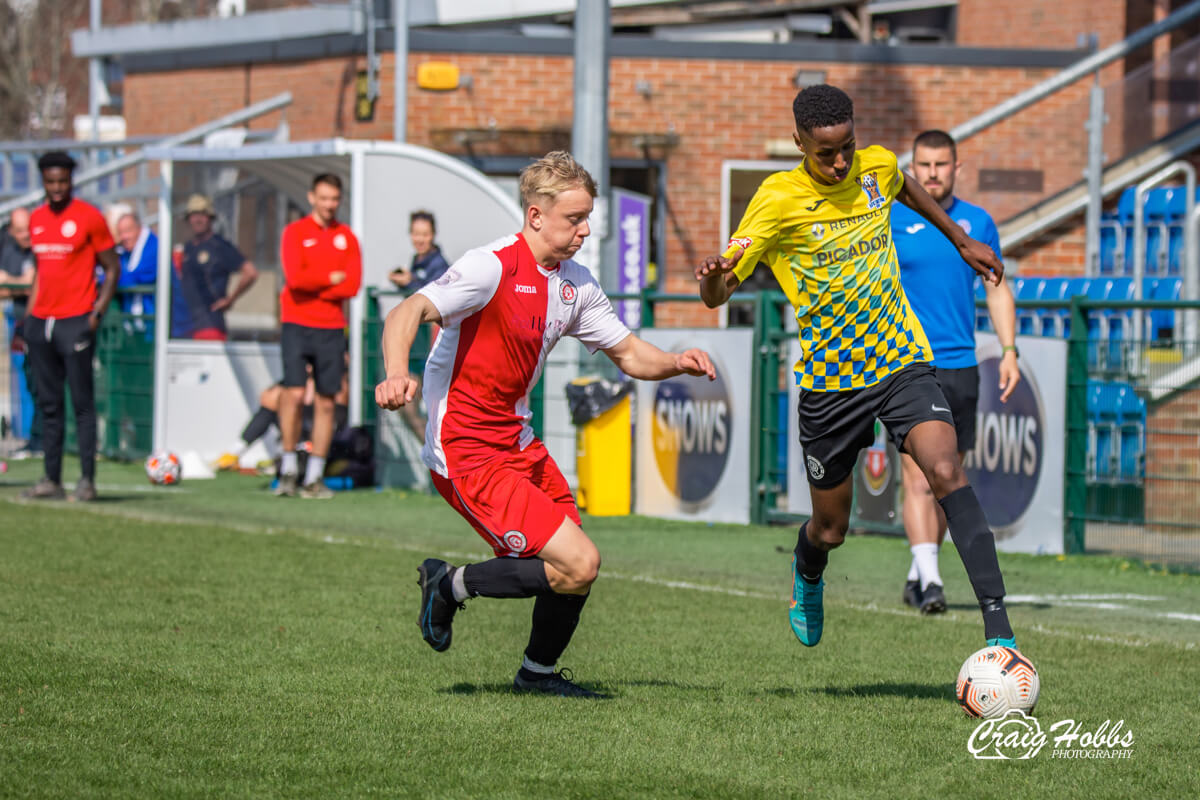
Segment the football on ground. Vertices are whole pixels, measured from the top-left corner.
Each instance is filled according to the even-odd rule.
[[[174,453],[166,452],[160,452],[149,455],[145,462],[145,470],[150,482],[156,485],[173,485],[179,483],[181,479],[181,464],[179,459]]]
[[[968,657],[959,672],[956,685],[956,696],[964,711],[970,716],[988,718],[1002,717],[1012,710],[1019,710],[1027,714],[1032,712],[1040,693],[1040,680],[1037,670],[1029,659],[1013,647],[991,646],[980,650]]]

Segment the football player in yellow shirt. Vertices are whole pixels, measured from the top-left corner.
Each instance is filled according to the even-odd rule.
[[[890,231],[890,204],[896,198],[923,216],[953,243],[968,266],[998,286],[1003,274],[1003,265],[989,247],[968,237],[916,181],[899,171],[895,154],[877,145],[857,152],[851,99],[839,88],[823,84],[804,88],[792,104],[796,126],[793,138],[804,157],[798,168],[769,176],[759,188],[724,254],[708,257],[694,269],[703,300],[710,308],[723,304],[760,261],[766,262],[795,309],[803,355],[794,367],[799,394],[799,426],[814,514],[800,529],[793,561],[793,599],[789,615],[793,631],[803,645],[816,646],[823,631],[823,574],[830,550],[842,545],[849,524],[853,487],[851,473],[860,450],[872,443],[874,419],[882,419],[898,449],[914,458],[945,513],[983,614],[985,637],[989,645],[1016,646],[1003,601],[1005,590],[991,530],[959,459],[951,413],[933,371],[929,343],[903,292]]]

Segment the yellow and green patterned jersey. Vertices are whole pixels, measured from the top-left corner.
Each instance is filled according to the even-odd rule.
[[[794,367],[798,387],[819,392],[867,388],[914,361],[932,361],[932,353],[923,330],[904,295],[890,229],[891,203],[904,185],[895,154],[884,148],[873,146],[857,152],[848,175],[835,186],[814,181],[802,164],[793,170],[773,174],[761,184],[731,240],[727,257],[741,247],[744,253],[733,274],[744,282],[760,261],[767,263],[795,310],[803,355]]]

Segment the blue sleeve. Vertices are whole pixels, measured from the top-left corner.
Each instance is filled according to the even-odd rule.
[[[141,254],[141,260],[131,272],[127,273],[133,285],[141,285],[152,284],[156,283],[158,256],[158,237],[152,233],[148,238]]]

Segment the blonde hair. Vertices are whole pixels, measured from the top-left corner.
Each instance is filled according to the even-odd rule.
[[[592,176],[567,151],[552,151],[521,170],[519,187],[523,211],[540,202],[553,202],[559,194],[571,189],[580,188],[585,189],[594,199],[597,195],[596,185]]]

